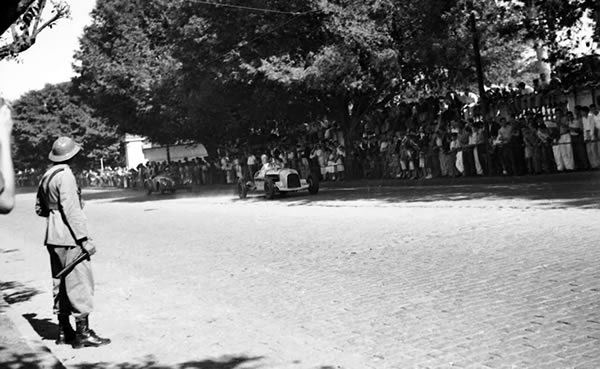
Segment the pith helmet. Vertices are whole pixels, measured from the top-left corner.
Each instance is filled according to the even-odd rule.
[[[49,159],[53,162],[63,162],[68,160],[75,156],[81,149],[81,146],[72,139],[68,137],[59,137],[53,144],[52,149],[49,155]]]

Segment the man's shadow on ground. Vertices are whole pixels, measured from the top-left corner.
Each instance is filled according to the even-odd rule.
[[[37,334],[44,340],[56,340],[58,333],[58,325],[49,319],[38,319],[37,314],[33,313],[22,314],[23,316],[29,323]]]

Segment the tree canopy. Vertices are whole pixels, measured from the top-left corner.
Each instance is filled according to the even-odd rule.
[[[47,157],[52,147],[54,140],[61,136],[68,136],[72,138],[83,146],[83,153],[77,156],[77,164],[83,167],[98,166],[99,161],[102,157],[107,165],[114,165],[119,164],[120,150],[120,137],[116,132],[116,128],[105,124],[104,120],[94,116],[92,109],[80,101],[71,90],[71,84],[69,82],[56,85],[47,85],[41,90],[28,92],[14,103],[14,159],[16,168],[43,168],[49,163]]]
[[[473,2],[466,0],[310,0],[299,2],[279,0],[237,0],[206,2],[187,0],[99,0],[93,15],[93,24],[86,29],[78,55],[79,75],[74,84],[86,100],[113,124],[128,132],[144,134],[156,141],[166,143],[189,139],[217,142],[276,127],[292,132],[302,123],[324,118],[337,122],[350,139],[357,134],[361,123],[389,109],[400,100],[474,86],[476,79],[468,17],[474,10],[478,19],[483,61],[488,83],[503,82],[519,68],[515,63],[530,40],[546,45],[554,59],[564,57],[559,45],[559,32],[575,24],[584,10],[596,6],[594,1],[578,0]]]

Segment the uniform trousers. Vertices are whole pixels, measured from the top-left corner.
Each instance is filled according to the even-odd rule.
[[[94,281],[90,262],[89,258],[82,261],[75,266],[67,275],[57,279],[56,276],[63,268],[74,260],[82,251],[80,247],[47,246],[50,257],[51,269],[53,280],[53,294],[54,304],[53,308],[54,314],[67,315],[73,314],[76,319],[85,318],[93,309]]]

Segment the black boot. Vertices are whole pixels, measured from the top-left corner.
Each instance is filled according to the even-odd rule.
[[[66,344],[70,344],[74,342],[75,338],[75,332],[70,324],[69,315],[60,314],[58,317],[58,333],[57,338],[55,342],[57,345]]]
[[[92,347],[96,347],[105,345],[109,344],[112,340],[106,338],[102,338],[96,335],[94,331],[89,328],[88,318],[87,317],[78,319],[76,321],[76,332],[75,339],[72,345],[73,348]]]

